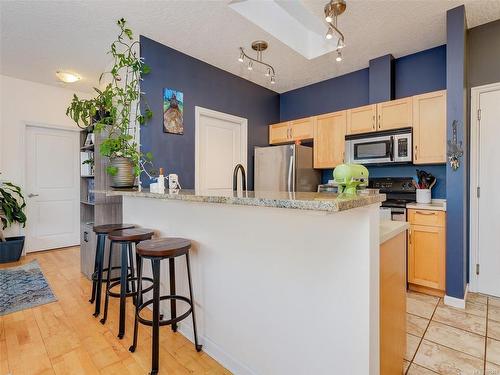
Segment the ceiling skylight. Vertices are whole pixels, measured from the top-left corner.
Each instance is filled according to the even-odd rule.
[[[325,40],[325,20],[313,14],[305,7],[301,1],[277,0],[264,1],[260,0],[232,0],[228,6],[306,58],[310,60],[335,50],[337,45],[336,40]]]

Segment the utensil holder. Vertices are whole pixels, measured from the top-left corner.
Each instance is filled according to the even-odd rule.
[[[427,204],[431,203],[431,189],[416,189],[416,202],[418,203]]]

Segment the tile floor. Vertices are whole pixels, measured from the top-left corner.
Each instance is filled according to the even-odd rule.
[[[458,309],[444,305],[443,299],[418,293],[409,292],[407,296],[407,348],[405,358],[404,374],[411,375],[443,374],[448,375],[500,375],[500,298],[470,293],[468,295],[465,310]]]

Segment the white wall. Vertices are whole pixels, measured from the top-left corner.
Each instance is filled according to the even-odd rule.
[[[73,95],[74,91],[66,88],[51,86],[0,75],[0,173],[0,179],[11,181],[23,187],[25,178],[24,163],[24,153],[22,136],[25,124],[37,124],[76,127],[74,123],[65,113]],[[88,94],[77,93],[78,96],[88,97]],[[16,228],[11,228],[16,232]]]

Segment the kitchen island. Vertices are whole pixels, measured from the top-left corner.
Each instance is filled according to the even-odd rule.
[[[123,220],[155,230],[158,236],[184,237],[193,240],[192,261],[194,290],[199,334],[206,352],[235,374],[289,375],[312,374],[379,374],[379,205],[386,197],[382,194],[346,196],[324,193],[221,192],[211,193],[182,190],[163,194],[132,191],[108,191],[108,195],[123,195]],[[176,278],[179,294],[187,294],[185,259],[178,259]],[[188,319],[180,325],[180,332],[190,339],[193,332]],[[168,267],[165,263],[162,267],[162,285],[168,293]],[[161,312],[168,316],[168,307],[166,303]],[[145,275],[151,272],[145,265]],[[178,306],[178,313],[184,306]]]

